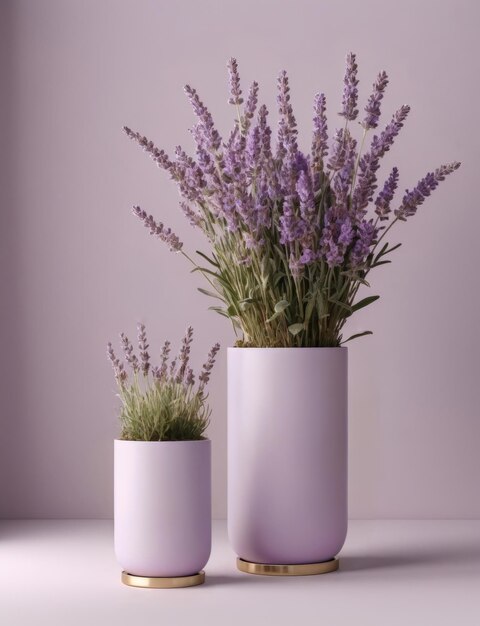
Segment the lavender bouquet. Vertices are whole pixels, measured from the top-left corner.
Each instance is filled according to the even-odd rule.
[[[184,251],[182,243],[174,233],[136,205],[134,212],[151,232],[175,251],[184,255],[209,283],[209,289],[199,291],[221,302],[213,310],[230,319],[239,337],[236,345],[262,347],[338,346],[356,337],[372,333],[368,331],[343,339],[342,330],[351,314],[379,299],[377,294],[357,299],[360,286],[370,287],[366,277],[372,269],[390,262],[389,255],[401,245],[392,245],[386,240],[392,226],[413,216],[418,208],[445,177],[459,167],[459,162],[443,165],[426,175],[394,205],[394,198],[398,183],[398,169],[394,167],[379,187],[379,170],[382,157],[390,150],[410,111],[410,106],[402,105],[382,130],[378,131],[382,100],[388,83],[386,71],[379,72],[360,119],[361,136],[357,142],[350,126],[359,116],[356,55],[347,54],[341,110],[342,124],[330,137],[327,130],[326,99],[322,93],[315,95],[312,146],[308,155],[299,149],[297,126],[290,99],[289,81],[285,70],[279,74],[277,99],[279,118],[274,147],[266,105],[258,106],[258,84],[253,82],[244,101],[236,59],[229,61],[230,104],[237,110],[233,130],[224,142],[215,127],[210,113],[193,88],[186,86],[185,90],[198,121],[191,130],[196,146],[196,160],[178,146],[173,159],[139,133],[124,129],[177,184],[182,199],[180,206],[190,223],[203,231],[212,249],[207,253],[197,251],[198,262]]]
[[[119,396],[122,402],[120,417],[122,426],[121,439],[137,441],[178,441],[203,439],[203,434],[209,422],[210,410],[206,404],[207,396],[205,390],[220,346],[216,343],[211,349],[199,375],[197,386],[194,373],[189,364],[191,345],[193,338],[193,327],[188,327],[182,342],[178,356],[170,361],[171,343],[166,341],[162,349],[160,366],[151,366],[145,326],[141,323],[138,327],[138,339],[139,355],[135,354],[133,345],[125,334],[120,335],[123,350],[126,363],[117,357],[111,343],[108,344],[108,357],[112,364],[119,390]],[[127,372],[126,364],[131,371],[129,376]]]

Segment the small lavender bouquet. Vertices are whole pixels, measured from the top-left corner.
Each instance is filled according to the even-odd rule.
[[[172,159],[145,137],[125,127],[126,134],[138,143],[176,183],[182,197],[181,208],[191,224],[203,231],[211,247],[210,253],[197,252],[198,262],[184,252],[182,243],[174,233],[137,206],[133,210],[151,232],[175,251],[182,253],[207,280],[210,287],[199,291],[221,302],[211,309],[230,319],[239,337],[236,345],[262,347],[338,346],[369,331],[343,339],[342,330],[351,314],[375,301],[379,296],[357,297],[360,286],[370,287],[367,278],[372,269],[390,262],[390,256],[401,244],[391,245],[387,238],[393,226],[410,218],[441,181],[460,166],[458,162],[443,165],[425,175],[412,190],[406,190],[401,199],[393,204],[400,174],[395,166],[379,185],[379,171],[382,157],[390,150],[410,111],[407,105],[401,106],[382,130],[378,131],[382,100],[388,83],[387,73],[379,72],[359,121],[360,137],[355,138],[352,123],[359,117],[357,67],[355,55],[347,54],[341,110],[342,125],[328,137],[325,94],[315,95],[311,152],[307,155],[299,149],[297,126],[290,99],[289,81],[285,70],[279,76],[277,97],[279,118],[274,147],[266,105],[258,106],[258,84],[253,82],[244,103],[236,59],[229,61],[230,91],[229,103],[237,110],[233,130],[224,142],[215,127],[210,113],[193,87],[184,88],[198,120],[191,132],[196,144],[196,160],[178,146]]]
[[[204,432],[209,422],[210,410],[206,403],[207,395],[205,390],[220,346],[216,343],[211,349],[198,377],[198,385],[196,385],[194,372],[189,364],[191,344],[193,339],[193,328],[188,326],[178,356],[170,361],[171,344],[166,340],[161,353],[161,366],[151,366],[145,326],[141,323],[138,327],[138,338],[139,356],[135,354],[133,345],[125,334],[120,335],[126,363],[132,372],[130,377],[124,364],[116,355],[111,343],[108,344],[108,357],[112,364],[119,390],[119,396],[122,402],[120,417],[122,426],[121,439],[136,441],[178,441],[203,439]]]

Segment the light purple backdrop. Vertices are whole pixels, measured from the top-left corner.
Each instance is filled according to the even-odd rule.
[[[475,0],[423,1],[234,1],[3,0],[0,6],[1,47],[1,253],[2,295],[1,342],[0,517],[109,517],[112,512],[112,441],[117,431],[113,377],[104,355],[104,344],[122,330],[133,332],[136,320],[144,320],[152,331],[152,348],[165,337],[178,338],[189,321],[197,328],[196,363],[217,338],[226,347],[234,340],[227,322],[207,311],[208,301],[194,289],[201,283],[182,260],[153,240],[129,212],[136,202],[175,228],[192,251],[202,243],[176,209],[177,193],[167,179],[120,131],[124,123],[140,130],[171,151],[178,142],[191,146],[187,130],[193,118],[181,88],[188,81],[198,88],[224,130],[234,114],[226,102],[225,60],[236,54],[245,81],[260,80],[262,97],[273,110],[275,76],[282,67],[289,71],[302,142],[309,143],[312,97],[319,88],[327,93],[331,129],[339,106],[344,56],[350,48],[359,54],[362,99],[367,96],[376,72],[384,67],[392,78],[383,109],[388,116],[404,101],[414,106],[410,120],[386,162],[399,165],[403,189],[439,163],[458,158],[464,166],[442,186],[410,222],[397,228],[392,240],[405,242],[391,265],[375,273],[372,290],[383,299],[354,318],[351,331],[374,329],[375,335],[352,344],[350,351],[350,508],[351,517],[430,517],[467,518],[480,516],[479,480],[479,295],[478,282],[480,214],[477,197],[479,154],[477,109],[480,100],[477,31],[479,11]],[[223,517],[226,509],[226,359],[223,351],[211,388],[215,517]]]

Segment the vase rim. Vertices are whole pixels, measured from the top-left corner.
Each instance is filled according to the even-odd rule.
[[[156,441],[134,440],[125,440],[117,437],[113,439],[115,443],[136,444],[158,444],[167,445],[190,444],[210,444],[212,440],[208,438],[195,440],[186,440],[164,441]]]
[[[348,351],[348,346],[339,346],[331,347],[327,346],[321,347],[317,346],[307,347],[244,347],[228,346],[226,349],[234,351],[240,350],[259,351],[274,351],[278,350],[287,351],[294,351],[327,350],[335,350]]]

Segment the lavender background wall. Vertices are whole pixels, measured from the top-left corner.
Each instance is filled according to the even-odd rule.
[[[1,87],[1,185],[2,209],[0,261],[2,284],[1,346],[0,517],[109,517],[112,512],[112,440],[117,431],[113,380],[103,346],[121,330],[133,331],[136,320],[144,320],[152,330],[152,347],[165,337],[178,338],[191,320],[197,329],[196,363],[217,338],[226,348],[234,339],[227,323],[206,310],[207,302],[195,289],[200,283],[183,261],[151,238],[129,212],[134,201],[170,224],[193,250],[201,244],[176,207],[175,188],[120,131],[126,122],[171,151],[178,142],[188,145],[192,116],[182,90],[185,81],[197,86],[224,130],[233,114],[226,103],[226,59],[236,54],[245,81],[260,80],[262,97],[273,109],[275,76],[282,67],[289,71],[302,142],[309,142],[312,97],[319,87],[327,93],[331,123],[339,104],[344,55],[350,48],[359,54],[362,97],[366,97],[376,72],[384,67],[392,78],[384,108],[388,115],[404,101],[413,104],[413,113],[387,162],[399,164],[402,187],[411,186],[427,169],[454,158],[463,161],[462,169],[449,179],[413,220],[397,230],[393,239],[405,242],[391,266],[375,274],[373,290],[383,298],[352,321],[351,331],[373,328],[375,335],[352,344],[350,351],[350,513],[352,517],[479,518],[480,424],[478,405],[479,343],[478,235],[480,226],[477,196],[479,147],[476,115],[479,99],[477,40],[478,4],[474,0],[424,1],[351,0],[242,1],[64,0],[4,0],[0,3]],[[211,386],[215,517],[225,516],[226,496],[225,351]]]

